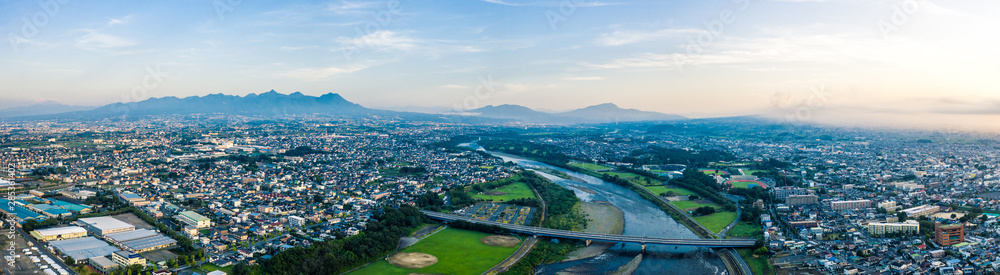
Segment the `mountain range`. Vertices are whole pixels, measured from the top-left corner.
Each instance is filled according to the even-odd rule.
[[[682,116],[622,108],[610,103],[602,104],[560,113],[539,112],[523,106],[515,105],[488,106],[460,113],[452,112],[433,114],[384,110],[367,108],[347,100],[335,93],[329,93],[319,96],[310,96],[297,92],[285,95],[272,90],[265,93],[242,96],[214,94],[204,96],[151,98],[143,101],[128,103],[115,103],[95,108],[89,107],[79,109],[65,108],[65,112],[56,112],[57,108],[41,109],[34,113],[23,110],[19,113],[10,111],[11,116],[21,120],[42,119],[94,119],[121,116],[134,116],[202,114],[223,114],[265,116],[275,116],[321,114],[344,117],[371,116],[386,116],[417,120],[450,121],[471,123],[497,121],[516,121],[532,123],[560,124],[674,120],[687,119]],[[31,107],[20,107],[30,110]]]
[[[7,118],[53,114],[89,110],[97,108],[94,106],[76,106],[64,105],[57,102],[49,101],[27,106],[15,107],[0,109],[0,118]]]

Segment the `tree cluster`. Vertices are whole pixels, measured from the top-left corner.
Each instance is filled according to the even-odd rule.
[[[269,274],[339,274],[384,256],[396,249],[400,237],[408,234],[410,230],[430,220],[415,208],[408,206],[402,206],[398,209],[392,208],[385,208],[375,221],[369,223],[366,230],[357,235],[343,239],[316,242],[311,247],[296,247],[278,253],[269,260],[263,261],[260,267],[262,273]]]

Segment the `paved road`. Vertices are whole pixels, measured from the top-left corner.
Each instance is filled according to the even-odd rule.
[[[425,214],[435,219],[447,221],[458,220],[462,220],[468,222],[499,226],[514,232],[529,234],[537,236],[543,236],[596,241],[670,245],[683,246],[716,247],[750,247],[755,244],[755,240],[751,239],[674,239],[651,237],[630,236],[588,233],[552,229],[499,223],[473,219],[469,217],[429,211],[421,211]]]

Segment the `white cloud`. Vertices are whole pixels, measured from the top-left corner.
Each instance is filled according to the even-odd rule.
[[[79,47],[86,49],[102,49],[124,47],[136,45],[140,43],[131,40],[103,33],[93,30],[83,30],[88,33],[82,36],[77,39],[76,44]]]
[[[608,46],[618,46],[673,37],[677,37],[683,35],[689,35],[698,33],[701,30],[691,29],[662,29],[664,30],[652,31],[642,31],[620,30],[616,30],[610,33],[605,33],[600,35],[595,42],[601,45]]]
[[[481,0],[481,1],[494,4],[508,6],[537,6],[554,7],[558,7],[561,5],[565,5],[565,2],[556,0],[557,1],[541,1],[537,2],[517,3],[512,2],[503,0]],[[571,1],[567,3],[569,3],[574,7],[599,7],[604,6],[619,5],[619,3],[611,3],[596,1],[585,2],[581,1]]]
[[[584,77],[568,77],[564,78],[564,80],[579,81],[586,81],[601,80],[605,79],[604,77],[596,76],[588,76]]]
[[[107,24],[108,27],[115,25],[129,23],[134,15],[130,15],[120,18],[111,18]]]
[[[332,3],[327,6],[327,10],[332,11],[339,14],[352,13],[357,13],[363,10],[375,7],[378,2],[356,2],[342,1],[339,3]]]
[[[417,42],[415,39],[400,35],[393,31],[385,30],[380,30],[357,38],[341,37],[337,38],[337,42],[341,43],[345,47],[362,49],[365,48],[377,48],[382,49],[409,50],[415,48]]]
[[[340,67],[312,68],[304,68],[281,74],[283,76],[298,79],[304,81],[317,81],[329,78],[335,75],[351,73],[366,69],[372,66],[371,64],[353,64],[348,66]]]

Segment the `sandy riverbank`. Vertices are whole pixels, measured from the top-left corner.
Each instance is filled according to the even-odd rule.
[[[624,226],[624,216],[622,211],[616,207],[606,202],[599,202],[595,203],[581,202],[582,209],[587,215],[588,221],[587,228],[583,231],[589,233],[612,234],[622,234]],[[578,249],[568,254],[564,261],[569,261],[593,257],[597,256],[603,253],[606,249],[610,248],[611,244],[598,242],[594,242],[589,246]]]

